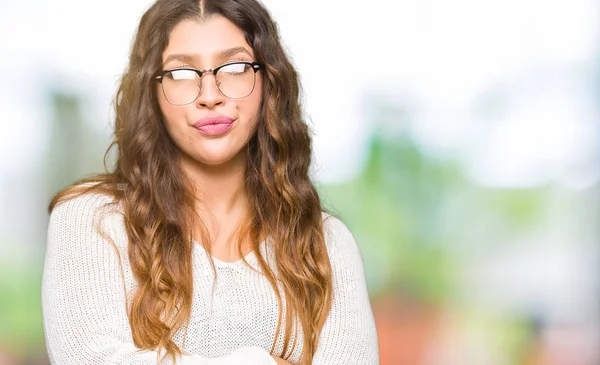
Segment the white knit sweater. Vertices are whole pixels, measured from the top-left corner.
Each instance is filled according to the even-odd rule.
[[[127,238],[119,209],[97,209],[111,199],[103,195],[89,193],[56,206],[50,217],[42,285],[42,305],[45,339],[51,364],[128,365],[148,365],[157,363],[157,351],[141,351],[134,345],[126,308],[136,289],[136,284],[127,257]],[[179,358],[176,364],[191,365],[276,365],[269,353],[277,326],[278,305],[275,293],[264,275],[253,271],[240,260],[236,262],[224,262],[210,256],[201,245],[195,244],[193,251],[193,272],[194,288],[192,310],[187,336],[184,343],[184,328],[175,334],[174,341],[188,354]],[[377,336],[365,281],[362,259],[354,238],[346,226],[335,217],[329,215],[324,224],[326,243],[333,270],[333,301],[331,310],[322,332],[312,365],[379,365]],[[260,245],[260,251],[273,269],[272,240],[268,239]],[[101,223],[102,228],[114,242],[119,251],[120,261],[112,245],[95,229],[98,219],[103,212],[107,213]],[[302,332],[299,326],[297,345],[288,361],[297,365],[302,349]],[[283,329],[277,341],[274,355],[280,356],[283,348]],[[260,271],[255,254],[251,253],[244,258],[255,268]],[[217,278],[213,293],[214,275],[209,261],[212,257],[217,269]],[[171,360],[164,360],[163,364],[172,364]]]

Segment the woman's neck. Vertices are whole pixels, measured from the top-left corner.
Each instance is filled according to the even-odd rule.
[[[182,168],[185,174],[191,178],[195,185],[198,204],[197,211],[200,218],[213,238],[221,237],[225,234],[232,233],[245,218],[247,213],[247,197],[244,184],[245,178],[245,155],[241,153],[226,163],[219,165],[206,165],[187,159],[183,161]]]

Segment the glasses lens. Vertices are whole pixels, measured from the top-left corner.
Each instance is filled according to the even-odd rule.
[[[191,70],[181,69],[183,70],[173,70],[165,74],[162,80],[162,86],[164,94],[169,103],[176,105],[184,105],[193,102],[199,94],[201,81],[197,73]]]
[[[230,98],[242,98],[251,94],[254,88],[255,80],[255,72],[250,64],[240,63],[235,63],[224,66],[218,70],[216,77],[218,87],[222,94]]]

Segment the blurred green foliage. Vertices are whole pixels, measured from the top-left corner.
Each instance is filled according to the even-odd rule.
[[[0,300],[0,342],[19,356],[24,357],[33,350],[43,348],[44,344],[43,333],[41,324],[42,318],[40,300],[41,270],[42,266],[40,262],[31,264],[27,266],[14,264],[6,260],[0,260],[0,298],[9,298],[9,300]]]
[[[446,242],[452,239],[444,228],[443,200],[447,193],[464,182],[454,162],[437,161],[426,157],[408,137],[389,141],[376,133],[371,141],[369,158],[362,173],[353,180],[340,185],[319,187],[326,207],[339,216],[347,223],[356,237],[363,254],[371,293],[401,290],[405,293],[429,300],[442,300],[452,281],[452,261],[446,253]]]

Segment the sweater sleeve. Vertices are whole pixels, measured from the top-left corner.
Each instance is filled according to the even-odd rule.
[[[324,222],[324,230],[333,273],[333,297],[331,310],[319,338],[319,343],[311,365],[379,365],[378,339],[372,310],[367,290],[362,258],[356,242],[352,234],[344,223],[332,216],[327,216]]]
[[[43,323],[47,350],[52,365],[144,365],[157,364],[157,352],[149,350],[140,351],[134,344],[126,308],[126,298],[121,269],[115,249],[96,229],[99,207],[109,201],[107,196],[96,194],[86,194],[57,205],[50,215],[41,291]],[[217,358],[206,358],[195,354],[182,356],[177,359],[177,365],[275,365],[275,360],[262,348],[253,346],[240,348],[229,355]],[[161,364],[173,364],[168,356]]]

